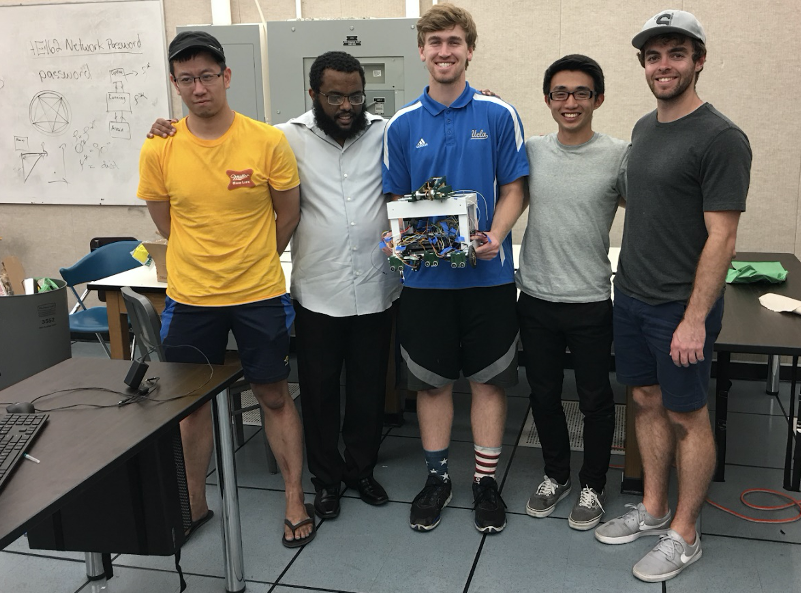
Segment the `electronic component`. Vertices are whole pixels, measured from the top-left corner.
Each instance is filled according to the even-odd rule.
[[[388,203],[387,208],[391,229],[382,239],[385,245],[391,237],[393,254],[388,257],[391,271],[417,270],[422,266],[435,267],[442,263],[448,263],[454,268],[464,268],[468,260],[474,268],[477,264],[475,248],[479,241],[471,241],[470,237],[477,232],[477,201],[475,193],[455,193],[448,184],[443,176],[431,178],[417,190],[396,201]]]

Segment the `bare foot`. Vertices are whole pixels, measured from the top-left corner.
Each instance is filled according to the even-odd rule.
[[[302,499],[293,498],[292,500],[287,500],[287,503],[285,516],[287,520],[293,524],[297,524],[305,519],[310,518],[307,512]],[[284,527],[285,537],[288,542],[294,539],[302,539],[308,536],[312,531],[312,524],[308,523],[297,528],[293,534],[292,530],[285,523]],[[313,515],[311,518],[314,519]]]

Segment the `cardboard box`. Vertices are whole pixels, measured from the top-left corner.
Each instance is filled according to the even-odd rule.
[[[146,248],[156,267],[157,276],[157,280],[161,282],[167,282],[167,276],[168,274],[166,260],[167,243],[166,239],[161,241],[149,242],[143,242],[144,247]]]

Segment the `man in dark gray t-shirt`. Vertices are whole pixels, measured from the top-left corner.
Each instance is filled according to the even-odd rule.
[[[706,59],[705,34],[696,17],[684,11],[668,10],[653,16],[633,40],[648,83],[657,100],[657,109],[636,122],[628,165],[627,209],[620,257],[615,282],[614,328],[617,380],[632,387],[638,443],[641,451],[645,478],[643,502],[628,513],[596,528],[596,539],[607,544],[623,544],[645,535],[661,535],[660,542],[633,567],[634,576],[649,583],[670,580],[701,557],[700,537],[694,528],[715,466],[715,449],[706,402],[714,342],[721,328],[724,279],[734,252],[738,221],[745,204],[750,179],[751,151],[745,133],[697,95],[695,85]],[[680,495],[674,516],[667,501],[670,467],[675,458]]]

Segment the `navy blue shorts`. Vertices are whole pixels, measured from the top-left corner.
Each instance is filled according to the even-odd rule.
[[[232,331],[236,340],[245,379],[250,383],[261,384],[273,383],[286,379],[289,373],[289,330],[294,319],[294,311],[288,294],[270,299],[236,306],[208,307],[194,306],[178,303],[167,297],[162,319],[161,336],[166,360],[170,362],[182,362],[201,363],[223,364],[228,340],[228,332]]]
[[[660,385],[663,405],[666,409],[678,412],[689,412],[702,408],[707,401],[714,343],[720,331],[723,313],[723,298],[718,299],[706,319],[706,338],[704,346],[704,360],[686,367],[676,366],[670,355],[670,346],[674,331],[683,318],[686,306],[684,302],[672,302],[653,306],[626,295],[615,288],[613,316],[614,345],[617,379],[620,383],[631,386]]]

